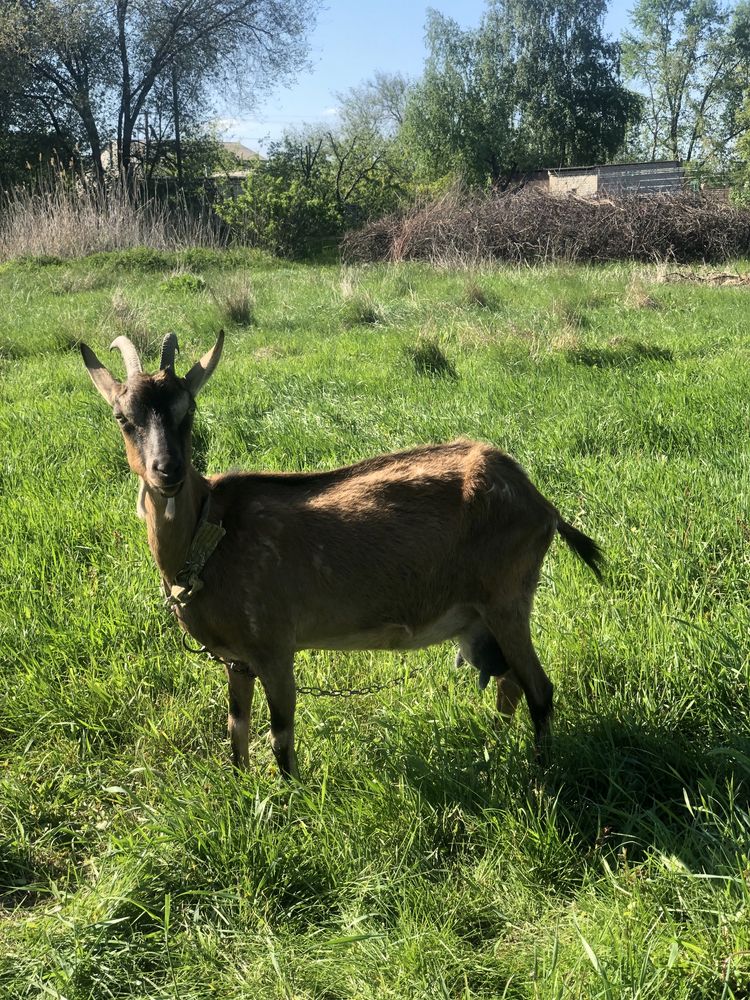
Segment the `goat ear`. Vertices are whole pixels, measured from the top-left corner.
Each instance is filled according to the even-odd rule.
[[[189,390],[193,396],[197,395],[211,376],[219,361],[222,352],[224,340],[224,332],[222,329],[213,348],[209,351],[190,369],[185,378]]]
[[[92,380],[97,389],[110,405],[112,404],[120,384],[100,361],[94,353],[86,344],[81,342],[79,346],[87,369]]]

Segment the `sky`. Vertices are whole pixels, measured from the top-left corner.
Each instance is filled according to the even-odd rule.
[[[429,6],[454,19],[465,28],[478,25],[485,4],[482,0],[326,0],[325,9],[319,15],[316,27],[310,38],[310,70],[299,73],[296,84],[272,93],[251,112],[231,105],[220,109],[217,124],[222,139],[240,141],[250,148],[265,152],[270,141],[278,139],[286,128],[312,123],[336,121],[336,92],[342,92],[372,77],[376,71],[399,72],[416,79],[421,73],[426,55],[423,36],[426,11]],[[627,23],[627,7],[617,0],[612,0],[605,24],[606,32],[618,37]]]

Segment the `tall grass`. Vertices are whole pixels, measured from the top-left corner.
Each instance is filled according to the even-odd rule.
[[[3,193],[0,202],[0,260],[27,257],[68,259],[100,251],[122,250],[143,246],[158,250],[178,249],[192,246],[219,247],[223,242],[221,226],[207,206],[197,211],[188,206],[186,199],[177,191],[169,199],[151,194],[144,183],[136,183],[131,190],[116,180],[102,188],[60,171],[40,178],[33,185],[16,187]]]

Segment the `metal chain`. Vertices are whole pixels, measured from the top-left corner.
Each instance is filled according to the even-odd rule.
[[[426,668],[422,665],[410,669],[406,668],[402,674],[383,682],[356,688],[326,688],[319,686],[297,686],[295,691],[299,694],[306,694],[316,697],[344,698],[367,695],[403,685],[409,676],[418,674]],[[189,635],[183,631],[182,643],[185,650],[189,653],[195,655],[204,655],[213,660],[224,663],[230,670],[241,673],[250,672],[246,666],[230,661],[225,661],[211,653],[205,646],[192,647],[189,643]]]
[[[298,686],[296,689],[298,693],[311,695],[315,697],[324,697],[345,698],[355,696],[363,696],[403,685],[409,676],[417,674],[425,669],[424,665],[410,669],[406,668],[403,673],[387,681],[358,688],[325,688],[317,686]]]

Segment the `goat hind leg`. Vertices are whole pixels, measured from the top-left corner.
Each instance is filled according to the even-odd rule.
[[[268,701],[270,718],[270,740],[272,749],[282,777],[286,779],[299,778],[294,743],[294,718],[296,702],[296,689],[293,671],[293,658],[289,658],[289,662],[282,665],[277,662],[269,669],[264,669],[259,675]]]
[[[456,665],[460,666],[464,661],[472,664],[479,672],[478,682],[480,690],[484,690],[492,676],[496,678],[498,691],[497,704],[499,713],[508,720],[512,716],[522,692],[501,648],[492,632],[484,624],[478,623],[459,637],[459,651],[456,658]]]
[[[529,608],[525,606],[495,610],[487,616],[487,623],[503,652],[505,658],[511,669],[507,675],[498,679],[498,708],[502,713],[506,706],[514,709],[522,690],[525,695],[534,727],[537,747],[541,746],[549,731],[553,704],[553,686],[541,665],[532,642],[529,627]]]

